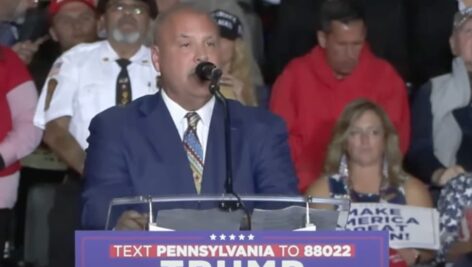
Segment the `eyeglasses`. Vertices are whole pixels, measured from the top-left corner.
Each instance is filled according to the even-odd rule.
[[[144,5],[129,5],[121,3],[115,3],[110,5],[109,5],[107,9],[113,12],[117,12],[122,13],[127,12],[136,15],[140,15],[144,14],[148,12],[148,7]]]

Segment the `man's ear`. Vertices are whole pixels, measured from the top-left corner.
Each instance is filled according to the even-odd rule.
[[[327,34],[323,31],[319,30],[321,31],[317,31],[317,38],[319,46],[323,48],[326,48],[326,42]]]
[[[102,15],[98,18],[96,26],[97,27],[96,31],[97,29],[97,33],[99,37],[100,38],[104,37],[99,35],[102,34],[100,33],[106,32],[106,27],[105,22],[104,15]]]
[[[451,51],[454,56],[457,56],[457,51],[455,37],[453,32],[453,36],[452,34],[449,39],[449,43]]]
[[[151,48],[151,56],[152,62],[154,67],[157,72],[160,72],[159,63],[159,58],[160,54],[159,51],[159,47],[157,45],[153,45]]]
[[[51,37],[55,42],[59,42],[57,35],[55,31],[51,26],[49,29],[49,33]]]

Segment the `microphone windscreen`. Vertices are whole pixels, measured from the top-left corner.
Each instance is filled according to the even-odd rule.
[[[210,62],[200,62],[196,67],[195,72],[198,77],[203,81],[217,81],[221,78],[222,72],[221,70],[216,67],[216,65]]]

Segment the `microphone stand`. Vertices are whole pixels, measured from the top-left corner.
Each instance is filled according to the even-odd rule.
[[[238,194],[234,192],[233,185],[232,161],[231,136],[231,125],[230,120],[229,107],[226,99],[221,93],[219,89],[218,79],[212,79],[210,82],[209,89],[212,94],[223,104],[224,111],[225,151],[225,163],[226,168],[225,191],[225,195],[233,195],[238,201],[224,201],[220,202],[219,207],[222,210],[229,212],[237,210],[242,208],[246,216],[247,222],[247,230],[251,230],[251,216],[249,211],[240,198]]]

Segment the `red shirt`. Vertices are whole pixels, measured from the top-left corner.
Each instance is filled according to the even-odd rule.
[[[12,119],[9,104],[7,98],[7,94],[13,90],[18,86],[30,80],[31,80],[29,73],[25,65],[11,49],[0,46],[0,142],[2,142],[7,135],[12,129]],[[17,171],[20,167],[19,162],[15,162],[15,163],[0,171],[0,177],[9,175]]]
[[[284,119],[288,126],[291,151],[299,180],[299,188],[303,193],[310,184],[316,180],[321,174],[326,152],[336,120],[347,104],[358,98],[367,98],[383,107],[399,133],[402,152],[406,152],[409,143],[410,125],[410,115],[406,88],[401,78],[387,62],[374,56],[367,45],[364,45],[360,57],[359,63],[350,76],[340,80],[336,79],[331,68],[327,65],[324,50],[317,46],[307,54],[291,61],[278,78],[274,85],[270,102],[270,109]]]

